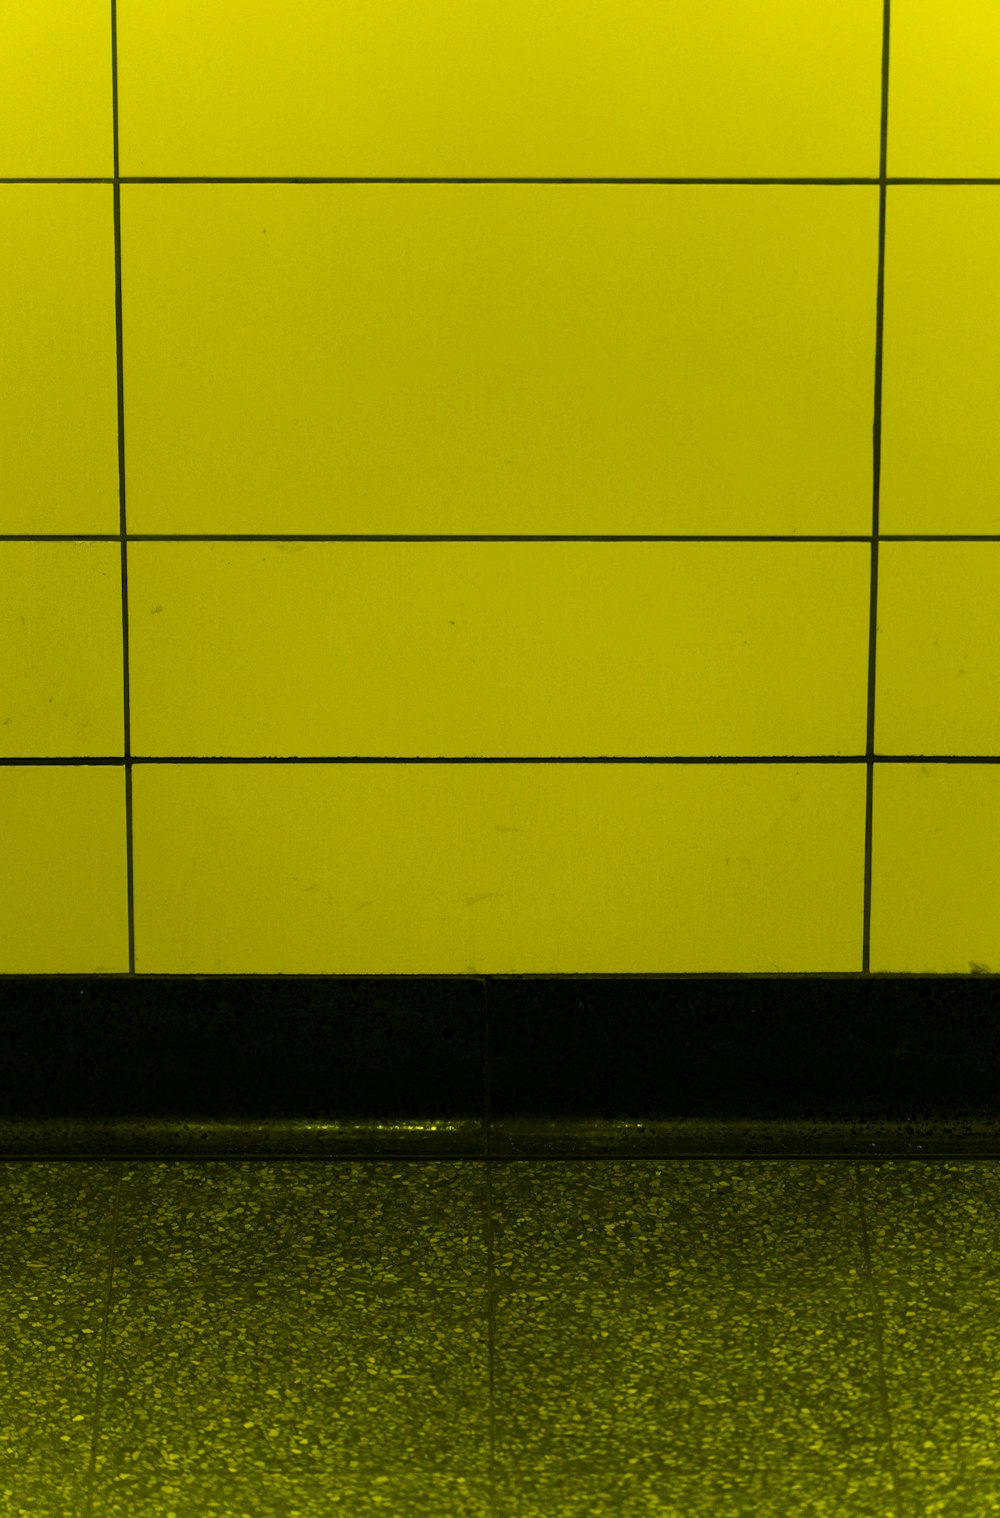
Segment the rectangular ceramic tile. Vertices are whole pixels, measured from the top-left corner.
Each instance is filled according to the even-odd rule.
[[[600,1513],[786,1518],[790,1513],[880,1518],[893,1511],[890,1438],[880,1393],[875,1316],[866,1270],[855,1180],[849,1165],[605,1162],[497,1164],[492,1173],[496,1294],[493,1390],[496,1512],[506,1518],[542,1513],[578,1518]]]
[[[90,542],[14,542],[0,542],[0,730],[0,756],[51,757],[113,756],[123,754],[123,661],[121,553],[118,543]]]
[[[1000,771],[996,765],[879,764],[875,767],[873,812],[871,969],[880,972],[934,974],[1000,973],[1000,883],[996,864],[1000,853]]]
[[[0,533],[106,533],[119,531],[114,233],[112,188],[101,185],[0,185],[0,456]]]
[[[879,557],[879,578],[876,713],[876,751],[887,754],[987,755],[1000,753],[1000,704],[996,701],[1000,675],[1000,543],[903,542],[882,544]]]
[[[887,533],[1000,533],[1000,432],[996,424],[1000,397],[1000,304],[997,299],[997,269],[1000,265],[1000,186],[894,186],[887,193],[880,504],[880,531]]]
[[[458,1162],[398,1165],[342,1161],[334,1165],[263,1162],[243,1166],[209,1161],[127,1164],[124,1170],[92,1509],[103,1518],[163,1518],[167,1514],[281,1514],[322,1518],[337,1510],[354,1515],[405,1514],[407,1518],[489,1518],[489,1378],[486,1180],[483,1168]]]
[[[860,968],[866,777],[863,765],[349,764],[141,765],[134,772],[136,954],[139,973],[537,973],[849,971]]]
[[[595,0],[506,0],[459,4],[452,0],[337,0],[304,0],[285,8],[258,0],[119,0],[121,171],[128,175],[583,176],[872,175],[878,166],[882,9],[876,0],[831,0],[807,6],[788,0],[744,7],[725,0],[619,0],[612,8]]]
[[[142,543],[131,546],[129,567],[131,705],[133,752],[149,755],[406,755],[856,754],[864,750],[867,696],[869,565],[868,545],[795,543],[437,543]]]
[[[125,411],[129,528],[138,533],[548,534],[855,533],[870,531],[872,402],[878,191],[867,187],[559,185],[369,185],[126,185],[122,197]]]
[[[128,970],[124,777],[120,766],[2,766],[0,776],[0,974],[89,974],[122,972]]]
[[[111,0],[3,0],[0,17],[0,177],[110,176],[113,172]]]
[[[1000,75],[1000,9],[995,0],[950,0],[946,7],[937,0],[892,0],[890,43],[890,93],[888,117],[888,173],[903,177],[1000,177],[1000,112],[997,108],[997,88]]]

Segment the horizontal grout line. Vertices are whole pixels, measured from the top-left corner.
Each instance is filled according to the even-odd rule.
[[[697,177],[683,176],[618,177],[560,176],[533,177],[528,176],[119,176],[116,181],[115,176],[24,176],[0,177],[0,184],[251,184],[638,184],[709,185],[863,185],[877,187],[881,185],[999,185],[1000,177],[887,177],[884,182],[877,176],[833,176]]]
[[[339,980],[429,980],[450,979],[470,981],[629,980],[715,980],[829,979],[866,981],[879,978],[938,979],[946,978],[965,981],[990,977],[991,971],[843,971],[783,972],[779,971],[747,972],[732,971],[670,972],[352,972],[137,972],[0,972],[0,980],[120,979],[133,981],[147,979],[182,979],[186,981],[215,981],[235,978],[264,981]]]
[[[456,542],[673,542],[706,543],[721,542],[855,543],[872,544],[872,534],[836,535],[806,534],[624,535],[458,534],[147,534],[133,532],[125,535],[128,542],[237,542],[254,543],[413,542],[417,543]],[[0,542],[122,542],[121,533],[0,533]],[[1000,534],[896,534],[878,533],[879,542],[1000,542]]]
[[[759,764],[866,764],[870,762],[889,764],[1000,764],[1000,755],[857,755],[621,756],[309,756],[56,756],[0,756],[0,766],[116,766],[150,764],[252,764],[257,765],[406,764],[637,764],[736,765]]]

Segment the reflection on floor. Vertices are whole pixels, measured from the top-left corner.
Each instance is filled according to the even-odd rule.
[[[1000,1171],[995,1161],[901,1160],[124,1160],[0,1160],[0,1511],[12,1518],[484,1518],[908,1518],[982,1518],[1000,1511],[1000,1334],[996,1264],[1000,1251]]]

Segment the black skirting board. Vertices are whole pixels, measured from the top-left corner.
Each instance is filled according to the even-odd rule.
[[[0,977],[0,1157],[268,1157],[528,1158],[754,1156],[1000,1156],[1000,1019],[997,981],[992,975],[336,976],[6,976]]]

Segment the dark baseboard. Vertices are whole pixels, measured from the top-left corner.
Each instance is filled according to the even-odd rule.
[[[1000,1157],[1000,1022],[997,980],[989,975],[585,976],[40,976],[0,975],[0,1157],[309,1157],[485,1158],[676,1157]]]

